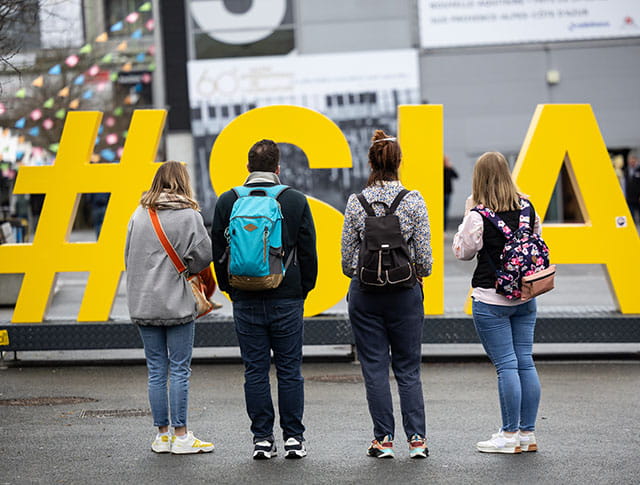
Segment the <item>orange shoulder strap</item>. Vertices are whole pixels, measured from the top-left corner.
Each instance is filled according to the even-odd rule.
[[[166,252],[174,265],[178,273],[182,273],[187,269],[183,262],[169,241],[162,227],[155,209],[149,208],[148,211],[152,224],[157,236]]]

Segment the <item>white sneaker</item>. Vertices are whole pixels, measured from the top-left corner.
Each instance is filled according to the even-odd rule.
[[[186,439],[180,439],[175,436],[172,437],[171,452],[173,454],[181,454],[204,453],[212,452],[214,449],[214,444],[209,442],[205,442],[198,439],[193,435],[193,432],[189,431]]]
[[[518,431],[513,436],[509,437],[505,436],[504,432],[501,430],[497,433],[493,434],[490,440],[478,442],[477,447],[478,451],[488,453],[521,453],[520,441]]]
[[[171,437],[168,435],[163,435],[157,434],[156,437],[152,443],[151,447],[153,452],[160,453],[167,453],[171,452]]]
[[[533,452],[537,451],[537,444],[535,436],[533,432],[528,433],[524,435],[521,431],[519,434],[520,444],[522,452]]]
[[[254,443],[254,448],[253,459],[258,460],[267,460],[273,457],[277,456],[277,449],[275,443],[268,440],[265,440]]]
[[[284,444],[285,454],[285,459],[294,459],[306,457],[307,453],[306,448],[303,442],[291,436]]]

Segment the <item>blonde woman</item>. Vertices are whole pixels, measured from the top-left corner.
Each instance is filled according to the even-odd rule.
[[[177,272],[153,228],[149,213],[150,209],[155,210],[167,238],[192,275],[199,272],[211,263],[211,243],[194,199],[186,167],[181,162],[169,161],[160,165],[149,190],[143,196],[129,223],[125,252],[127,276],[127,299],[131,320],[137,326],[143,342],[148,371],[148,393],[154,424],[159,430],[150,448],[157,453],[185,454],[214,451],[214,444],[196,439],[192,432],[187,430],[187,417],[190,368],[194,338],[194,321],[197,316],[196,304],[190,286],[182,275]],[[169,425],[173,425],[174,433],[171,437]]]
[[[519,193],[512,179],[508,164],[503,155],[497,152],[489,152],[482,155],[475,164],[472,181],[472,196],[467,200],[465,216],[453,240],[453,250],[456,258],[467,261],[477,256],[477,265],[472,278],[473,317],[478,336],[488,356],[497,370],[499,396],[503,426],[489,440],[476,443],[480,452],[497,453],[519,453],[523,451],[537,451],[537,446],[534,431],[540,396],[540,383],[532,356],[532,349],[537,310],[535,299],[524,302],[518,299],[511,300],[496,292],[496,270],[500,265],[500,256],[505,244],[505,237],[492,223],[478,212],[471,209],[478,205],[491,210],[507,224],[511,230],[517,229],[521,213],[523,196]],[[541,231],[540,220],[531,205],[532,230],[538,235]]]

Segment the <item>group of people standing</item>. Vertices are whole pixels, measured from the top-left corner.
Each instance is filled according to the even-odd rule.
[[[196,438],[187,427],[188,396],[191,358],[197,312],[184,275],[178,273],[155,235],[148,212],[155,209],[168,238],[192,275],[200,272],[213,261],[219,288],[228,294],[233,304],[233,316],[245,372],[244,394],[253,437],[253,459],[270,459],[278,454],[274,432],[275,415],[269,378],[272,354],[277,373],[278,409],[285,458],[303,458],[307,453],[303,426],[304,380],[301,372],[303,337],[303,310],[305,298],[315,285],[318,267],[314,221],[305,195],[291,187],[278,197],[283,216],[282,241],[283,258],[290,260],[280,286],[256,292],[231,285],[226,259],[231,211],[239,195],[233,189],[218,196],[210,238],[199,213],[185,165],[174,161],[162,163],[130,221],[126,242],[127,294],[131,320],[140,329],[148,368],[148,391],[154,426],[159,429],[151,447],[154,452],[179,454],[214,451],[213,443]],[[373,439],[365,453],[375,458],[393,458],[396,435],[389,372],[390,365],[397,381],[403,428],[411,459],[428,457],[426,416],[421,377],[421,347],[424,318],[422,278],[431,275],[432,261],[429,216],[424,200],[419,191],[406,191],[398,177],[403,156],[396,138],[376,129],[368,153],[370,176],[361,194],[351,194],[346,206],[341,251],[343,272],[351,281],[348,294],[348,312],[364,379],[367,402],[373,426]],[[486,153],[477,161],[473,176],[473,191],[452,246],[457,259],[478,259],[473,278],[473,317],[480,340],[497,370],[502,426],[490,439],[476,444],[481,452],[514,453],[538,449],[533,432],[540,395],[540,386],[531,353],[536,315],[536,300],[513,302],[496,293],[494,272],[505,238],[477,212],[471,210],[477,203],[492,209],[513,229],[518,225],[521,197],[511,179],[507,162],[499,153]],[[411,277],[405,284],[372,293],[357,274],[368,218],[388,215],[391,205],[411,259]],[[271,140],[260,140],[249,150],[245,186],[260,189],[280,184],[279,147]],[[540,232],[540,219],[535,215],[532,230]]]

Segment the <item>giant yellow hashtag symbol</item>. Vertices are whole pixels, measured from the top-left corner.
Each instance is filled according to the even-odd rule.
[[[51,297],[51,291],[58,272],[90,272],[77,321],[108,321],[124,266],[124,247],[128,220],[138,204],[142,192],[148,189],[159,164],[154,162],[166,115],[165,110],[136,110],[133,115],[120,163],[90,164],[90,160],[102,116],[101,112],[71,112],[67,117],[55,163],[51,166],[19,168],[14,193],[45,193],[45,200],[32,244],[8,244],[0,246],[0,273],[24,273],[24,278],[12,319],[13,323],[42,322]],[[68,238],[72,228],[81,193],[111,193],[98,242],[69,243]]]

